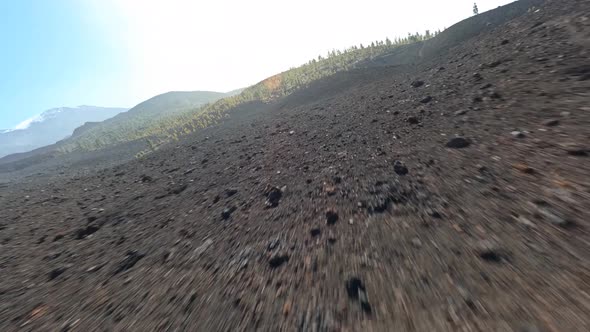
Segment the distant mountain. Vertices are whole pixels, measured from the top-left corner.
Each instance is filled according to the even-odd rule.
[[[48,110],[36,116],[22,122],[13,129],[0,130],[0,157],[11,154],[25,152],[44,146],[52,144],[70,136],[76,128],[88,122],[103,121],[127,110],[123,108],[107,108],[91,106],[81,106],[74,108],[63,107]]]

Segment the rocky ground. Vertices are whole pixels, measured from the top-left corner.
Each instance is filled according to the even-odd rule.
[[[590,331],[590,142],[590,1],[555,1],[434,58],[415,65],[358,70],[323,80],[271,106],[247,105],[223,125],[201,131],[181,143],[138,160],[88,174],[5,183],[0,188],[0,331],[225,331],[246,330],[289,331]]]

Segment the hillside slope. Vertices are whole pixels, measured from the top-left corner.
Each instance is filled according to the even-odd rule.
[[[218,92],[202,91],[174,91],[159,95],[142,102],[125,113],[103,122],[92,126],[92,128],[87,128],[70,140],[63,142],[59,145],[59,149],[63,151],[78,150],[88,150],[95,145],[102,146],[108,146],[113,144],[110,142],[122,142],[134,139],[121,140],[120,137],[131,137],[147,131],[155,123],[173,115],[192,110],[227,96],[226,94]]]
[[[544,0],[520,0],[458,23],[439,34],[432,35],[430,39],[420,35],[414,35],[388,43],[377,43],[373,47],[357,48],[356,46],[342,52],[334,53],[329,57],[318,61],[314,59],[307,64],[270,77],[248,88],[228,92],[225,97],[202,108],[197,106],[173,108],[177,111],[168,113],[166,103],[145,103],[154,110],[160,109],[168,116],[151,118],[147,121],[124,117],[105,124],[82,129],[85,134],[50,148],[37,151],[31,154],[16,156],[8,160],[0,160],[0,172],[37,166],[39,160],[45,160],[59,154],[107,149],[123,143],[128,146],[143,147],[141,151],[129,151],[130,157],[151,152],[164,145],[203,128],[220,124],[234,114],[233,110],[249,104],[271,103],[302,89],[315,81],[346,70],[397,65],[413,64],[443,54],[453,47],[483,31],[489,30],[512,19],[541,4]],[[159,100],[160,96],[153,99]]]
[[[327,77],[276,101],[246,103],[232,109],[229,119],[140,159],[111,168],[80,174],[77,167],[63,170],[71,176],[57,179],[28,178],[23,182],[0,185],[0,262],[4,276],[0,281],[0,329],[4,331],[31,330],[159,330],[237,331],[590,331],[590,232],[590,163],[590,79],[587,62],[590,51],[589,1],[549,0],[543,6],[470,39],[439,55],[414,64],[352,70]]]

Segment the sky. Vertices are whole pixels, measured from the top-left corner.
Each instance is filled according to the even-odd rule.
[[[185,91],[204,90],[224,92],[254,84],[272,75],[300,65],[328,51],[405,35],[409,32],[442,29],[472,15],[473,0],[366,0],[358,1],[336,0],[208,0],[0,0],[0,129],[10,129],[50,108],[84,105],[111,107],[131,107],[153,96],[169,91]],[[478,0],[477,4],[481,12],[512,2],[512,0]]]

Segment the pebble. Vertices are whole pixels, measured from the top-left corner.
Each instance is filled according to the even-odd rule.
[[[237,189],[229,188],[231,189],[226,189],[225,192],[227,198],[228,196],[228,198],[236,194],[238,191]]]
[[[55,279],[65,272],[68,269],[65,267],[59,267],[50,271],[48,275],[49,280],[53,280]]]
[[[422,247],[422,243],[420,239],[418,238],[413,238],[411,241],[411,242],[413,246],[418,248]]]
[[[414,116],[411,116],[406,119],[406,121],[410,124],[419,124],[420,122],[418,118]]]
[[[285,302],[283,308],[283,315],[287,316],[291,311],[292,306],[292,302],[288,300],[288,301]]]
[[[280,242],[280,238],[278,237],[275,238],[270,240],[268,245],[267,247],[269,251],[271,251],[275,249],[279,246]]]
[[[194,251],[194,256],[199,256],[204,253],[207,249],[213,245],[213,241],[210,239],[206,239],[201,246],[197,247]]]
[[[522,132],[520,131],[512,131],[511,134],[513,137],[518,138],[524,138],[525,136],[526,135]]]
[[[518,164],[514,164],[513,167],[523,173],[527,174],[531,174],[535,173],[535,170],[527,165],[522,163],[516,163]]]
[[[535,227],[534,223],[532,222],[528,219],[522,216],[518,216],[520,217],[516,217],[517,222],[521,223],[523,225],[529,227]]]
[[[289,261],[289,255],[285,253],[278,253],[273,255],[272,255],[269,260],[269,264],[272,269],[277,268]]]
[[[370,314],[372,310],[371,309],[365,287],[363,283],[360,279],[356,277],[351,277],[346,282],[346,288],[348,296],[351,300],[359,302],[363,311]]]
[[[446,146],[449,148],[453,148],[458,149],[468,147],[470,144],[469,140],[463,137],[454,137],[446,143]]]
[[[544,218],[546,220],[552,224],[562,228],[566,228],[572,226],[573,222],[559,215],[559,214],[544,207],[538,207],[538,211]]]
[[[507,256],[504,250],[502,250],[498,244],[489,240],[483,240],[477,243],[476,251],[480,258],[488,262],[495,263],[499,263],[503,261]]]
[[[403,175],[401,176],[408,174],[408,168],[400,161],[395,161],[394,164],[394,172],[399,175]]]
[[[430,96],[428,96],[424,98],[419,102],[425,104],[431,102],[433,98]]]
[[[145,257],[145,254],[135,250],[131,250],[127,252],[126,256],[117,266],[113,274],[117,274],[125,271],[131,268],[140,260],[144,257]]]
[[[232,206],[232,207],[225,208],[222,212],[222,218],[225,220],[229,219],[231,215],[236,209],[236,208]]]
[[[336,211],[332,209],[330,209],[326,211],[326,221],[328,225],[332,225],[336,223],[338,221],[339,217]]]
[[[420,87],[424,85],[424,81],[418,80],[414,81],[411,84],[412,87],[416,88]]]
[[[283,194],[283,190],[280,189],[276,187],[272,187],[268,192],[265,204],[268,207],[274,207],[278,206]],[[286,187],[284,187],[285,189],[286,191]]]
[[[556,126],[560,124],[559,120],[555,119],[548,119],[543,122],[543,125],[546,126],[551,127]]]
[[[587,156],[590,151],[590,147],[585,146],[577,143],[566,143],[561,145],[561,146],[569,155],[576,156]]]

